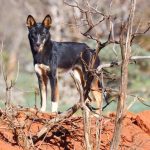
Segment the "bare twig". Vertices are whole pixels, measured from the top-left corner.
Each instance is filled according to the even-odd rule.
[[[137,98],[138,102],[139,101],[144,105],[148,107],[150,107],[150,105],[145,103],[146,99],[145,101],[144,98],[131,94],[128,96],[131,96],[135,98]]]
[[[146,33],[150,30],[150,23],[148,23],[148,27],[142,32],[136,32],[132,34],[131,43],[132,43],[135,37],[142,35]]]
[[[71,4],[65,1],[64,2],[65,4],[71,7],[76,8],[85,16],[84,22],[85,20],[86,24],[84,25],[88,26],[87,30],[83,32],[81,32],[82,35],[90,39],[94,40],[98,42],[100,42],[100,40],[97,36],[97,32],[96,30],[95,33],[96,36],[92,36],[90,33],[90,31],[95,30],[95,27],[101,23],[105,20],[110,18],[111,17],[104,14],[97,9],[91,6],[89,2],[87,0],[86,3],[86,8],[83,9],[80,5],[79,7],[79,3],[76,1],[73,2],[76,4]],[[98,14],[100,17],[99,16],[100,20],[95,23],[94,23],[93,19],[92,14]]]
[[[102,64],[98,66],[96,72],[99,73],[100,73],[102,69],[107,68],[119,66],[122,64],[122,61],[117,61],[119,62],[113,62],[106,64]],[[150,56],[131,56],[129,59],[132,64],[132,61],[141,60],[146,59],[150,59]]]
[[[129,105],[126,110],[127,111],[132,107],[137,100],[137,97],[134,97],[134,99]]]

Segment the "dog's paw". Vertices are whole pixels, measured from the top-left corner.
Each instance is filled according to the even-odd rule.
[[[51,105],[51,112],[55,112],[54,113],[56,112],[57,114],[58,110],[58,102],[52,102]]]
[[[42,107],[40,110],[41,112],[45,112],[46,110],[47,109]]]

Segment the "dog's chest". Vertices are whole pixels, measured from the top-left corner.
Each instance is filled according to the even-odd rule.
[[[52,71],[50,67],[50,66],[43,64],[35,64],[34,68],[36,73],[41,76],[45,76],[46,74],[46,77],[48,73]],[[68,70],[72,69],[70,68],[67,69],[58,67],[57,70],[56,68],[57,73],[62,74],[66,72],[68,72]]]
[[[44,75],[46,75],[49,71],[50,73],[50,67],[46,65],[42,64],[35,64],[34,68],[36,73],[41,76]]]

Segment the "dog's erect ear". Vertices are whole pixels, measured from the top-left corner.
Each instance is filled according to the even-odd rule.
[[[26,25],[29,29],[35,25],[36,23],[35,19],[30,15],[27,17]]]
[[[46,16],[43,21],[42,23],[45,27],[49,29],[51,27],[52,21],[51,16],[50,15],[46,15]]]

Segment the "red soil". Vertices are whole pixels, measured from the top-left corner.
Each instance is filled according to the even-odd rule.
[[[44,139],[39,140],[34,146],[39,149],[45,150],[68,150],[72,149],[77,150],[84,150],[85,148],[84,142],[83,127],[83,121],[82,117],[77,117],[73,116],[68,119],[52,127],[50,131],[47,134]],[[133,149],[136,150],[150,150],[150,111],[146,111],[136,114],[128,113],[125,117],[123,123],[123,129],[122,131],[120,149],[123,150]],[[19,132],[23,131],[27,136],[31,136],[35,135],[40,130],[44,123],[41,122],[41,120],[45,119],[45,121],[55,117],[53,115],[47,114],[29,112],[25,111],[20,111],[22,112],[18,112],[12,122],[19,126],[24,126],[23,130],[18,130]],[[19,139],[16,135],[22,135],[22,133],[14,133],[13,126],[10,121],[11,117],[9,118],[1,115],[0,120],[0,150],[21,150],[26,148],[20,147],[23,145]],[[99,123],[102,125],[101,139],[100,150],[109,150],[113,132],[114,126],[114,119],[115,115],[111,113],[110,118],[111,119],[105,118]],[[93,116],[91,127],[91,142],[93,145],[93,149],[95,149],[96,142],[96,121]]]

